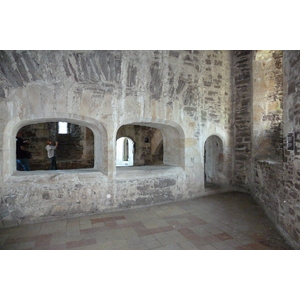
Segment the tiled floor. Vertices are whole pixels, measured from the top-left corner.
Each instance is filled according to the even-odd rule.
[[[44,223],[25,225],[19,227],[0,229],[0,249],[65,249],[116,250],[120,249],[145,250],[217,250],[268,250],[291,249],[264,214],[260,208],[249,195],[237,192],[231,192],[210,196],[201,197],[197,199],[119,212],[80,217]]]

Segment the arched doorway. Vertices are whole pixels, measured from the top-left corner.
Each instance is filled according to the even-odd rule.
[[[117,140],[116,162],[116,166],[133,166],[134,158],[133,151],[134,143],[130,138],[126,137],[122,137]]]
[[[221,139],[217,136],[215,135],[211,135],[206,141],[204,147],[204,169],[205,187],[217,186],[220,185],[221,179],[221,175],[223,167],[223,147]]]

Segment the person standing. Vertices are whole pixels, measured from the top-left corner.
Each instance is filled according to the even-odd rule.
[[[47,146],[44,148],[47,150],[47,154],[50,161],[50,170],[57,170],[56,157],[56,151],[58,144],[57,140],[55,143],[55,145],[53,145],[54,143],[50,140],[47,141]]]
[[[16,156],[17,170],[20,171],[30,171],[29,162],[27,156],[26,146],[28,145],[28,141],[24,141],[22,137],[23,135],[23,133],[21,131],[17,133],[16,140]]]

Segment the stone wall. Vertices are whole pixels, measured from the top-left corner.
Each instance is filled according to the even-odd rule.
[[[282,161],[283,157],[283,147],[282,124],[283,113],[282,109],[283,93],[283,72],[282,61],[283,51],[270,51],[254,51],[252,67],[253,71],[253,134],[252,138],[253,144],[252,152],[255,159],[270,159]]]
[[[300,127],[299,93],[300,79],[300,51],[283,51],[283,67],[284,71],[283,82],[283,115],[282,119],[283,143],[283,157],[281,161],[267,160],[256,160],[254,163],[253,183],[251,185],[251,192],[280,230],[295,248],[300,248],[300,178],[300,141],[299,137]],[[295,137],[295,142],[293,150],[287,150],[287,134],[292,132]],[[272,152],[276,151],[276,146]]]
[[[233,184],[238,187],[248,189],[248,185],[250,181],[251,167],[252,132],[252,85],[251,81],[252,77],[252,51],[233,51],[233,71],[232,75],[233,85],[233,106],[234,116],[233,114],[234,122],[234,175],[235,173]]]
[[[300,223],[300,115],[299,93],[300,89],[300,51],[232,51],[0,51],[0,170],[1,174],[0,185],[1,200],[0,209],[0,226],[9,226],[77,215],[88,214],[197,197],[212,192],[205,188],[204,168],[205,142],[213,139],[218,145],[218,157],[207,161],[218,161],[218,169],[205,165],[214,177],[210,182],[216,182],[225,189],[240,189],[251,192],[280,230],[295,247],[299,247]],[[80,145],[85,149],[94,150],[94,167],[88,170],[39,171],[25,172],[16,171],[15,156],[15,138],[17,131],[26,125],[63,121],[87,128],[86,134],[94,136],[93,145]],[[151,128],[156,146],[163,137],[163,153],[156,152],[163,157],[162,164],[116,168],[116,141],[122,127]],[[287,149],[287,134],[294,136],[294,147]],[[162,136],[155,136],[158,131]]]
[[[231,51],[0,51],[0,133],[1,211],[0,216],[1,226],[6,226],[72,215],[98,212],[139,205],[150,205],[157,202],[172,201],[200,196],[205,193],[204,180],[204,143],[212,135],[218,136],[222,142],[223,156],[223,167],[219,175],[227,188],[232,180],[232,144],[231,65]],[[15,135],[20,128],[33,124],[62,121],[87,127],[94,133],[94,169],[79,172],[75,170],[18,172],[15,167]],[[163,166],[158,166],[131,168],[131,172],[117,169],[115,161],[116,153],[116,137],[119,127],[128,124],[151,127],[159,130],[163,137]]]

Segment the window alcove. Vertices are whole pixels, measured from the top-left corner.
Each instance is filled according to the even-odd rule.
[[[28,146],[25,148],[30,152],[32,156],[29,160],[30,169],[31,171],[42,170],[49,170],[49,160],[47,156],[47,152],[45,148],[49,139],[58,142],[58,146],[56,152],[57,168],[61,170],[93,168],[94,166],[94,135],[91,129],[85,126],[64,122],[42,122],[42,123],[31,124],[21,127],[18,132],[22,132],[22,139],[28,141]],[[61,123],[65,126],[60,126]]]

